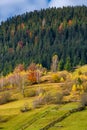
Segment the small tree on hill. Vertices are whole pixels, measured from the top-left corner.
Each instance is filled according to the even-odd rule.
[[[64,65],[65,70],[70,71],[71,70],[71,66],[70,57],[67,57],[65,67]]]
[[[16,66],[14,70],[14,72],[18,72],[16,73],[23,71],[24,69],[24,65],[22,64],[20,64]]]
[[[38,83],[40,79],[40,75],[41,77],[40,73],[41,74],[39,69],[38,71],[37,65],[35,63],[31,63],[29,67],[28,68],[29,73],[28,76],[28,80],[32,83]]]
[[[51,69],[54,73],[55,72],[58,70],[58,56],[56,55],[55,54],[52,58],[52,62]]]
[[[61,59],[58,64],[58,70],[60,71],[64,69],[64,63],[63,59]]]

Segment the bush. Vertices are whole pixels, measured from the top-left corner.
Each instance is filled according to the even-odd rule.
[[[35,90],[31,90],[26,92],[25,93],[25,97],[32,97],[36,96],[36,91]]]
[[[59,93],[56,93],[54,97],[54,102],[55,104],[59,104],[62,103],[63,98],[63,94]]]
[[[33,108],[40,108],[40,106],[44,104],[43,99],[44,98],[38,98],[34,100],[33,103]]]
[[[60,82],[60,77],[56,74],[55,73],[52,77],[53,82]]]
[[[7,103],[11,101],[11,96],[9,92],[4,92],[0,97],[0,105],[3,104]]]
[[[82,73],[80,69],[78,72],[78,75],[82,75]]]
[[[87,82],[83,82],[83,88],[84,92],[87,92]]]
[[[41,107],[41,105],[52,103],[53,103],[53,98],[50,93],[46,94],[44,94],[44,95],[40,93],[38,97],[38,98],[33,101],[33,108],[37,108]]]
[[[77,85],[75,84],[73,84],[72,89],[73,92],[76,92],[77,90]]]
[[[43,96],[43,100],[44,104],[54,103],[53,102],[53,96],[49,93],[48,93]]]
[[[39,97],[33,101],[33,108],[40,108],[42,106],[40,105],[48,104],[52,104],[50,103],[54,104],[52,103],[57,104],[58,104],[62,103],[63,99],[63,94],[59,93],[56,93],[53,97],[50,93],[46,93],[43,95],[39,95]]]
[[[67,72],[61,72],[59,76],[62,78],[63,78],[64,82],[67,78],[67,76],[70,74]]]
[[[87,93],[85,93],[81,95],[81,106],[87,106]]]
[[[38,88],[36,91],[36,95],[40,96],[38,95],[42,93],[43,95],[45,92],[46,91],[42,88]]]
[[[31,110],[31,108],[29,108],[28,103],[25,103],[21,109],[19,110],[22,112],[26,112]]]
[[[69,96],[70,95],[70,91],[68,90],[64,90],[63,93],[64,96]]]

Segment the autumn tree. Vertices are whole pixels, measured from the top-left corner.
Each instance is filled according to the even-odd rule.
[[[12,85],[12,86],[16,86],[21,92],[24,97],[25,97],[25,94],[24,93],[25,87],[26,75],[21,75],[21,72],[24,71],[24,64],[20,64],[15,67],[13,75],[9,77],[9,80]]]
[[[45,17],[42,21],[42,27],[43,29],[46,23]]]
[[[56,55],[55,54],[52,58],[52,62],[51,69],[54,73],[55,72],[58,70],[58,56]]]
[[[14,70],[14,72],[20,72],[24,70],[24,65],[22,64],[20,64],[16,66]]]
[[[20,15],[13,17],[5,22],[1,22],[0,29],[0,73],[3,71],[4,76],[14,70],[14,67],[19,63],[25,62],[24,63],[26,67],[28,67],[28,63],[31,63],[31,61],[35,61],[37,63],[41,63],[45,68],[49,69],[51,65],[51,60],[50,60],[53,54],[58,54],[60,60],[63,59],[65,65],[66,63],[66,58],[70,56],[70,61],[72,64],[72,66],[76,66],[80,64],[80,65],[87,64],[87,57],[86,53],[87,47],[87,22],[86,17],[87,13],[87,7],[84,6],[80,7],[75,7],[57,8],[59,9],[54,8],[50,8],[45,10],[43,9],[40,11],[36,11],[28,13],[28,12],[22,15]],[[67,67],[69,64],[65,66]]]
[[[31,63],[29,67],[28,68],[29,73],[28,76],[28,80],[32,83],[38,83],[40,79],[41,74],[39,69],[38,69],[36,64],[35,63]]]
[[[31,63],[28,68],[29,71],[34,71],[38,68],[36,68],[36,64],[35,63]]]

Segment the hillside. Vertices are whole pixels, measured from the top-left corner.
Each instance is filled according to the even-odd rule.
[[[5,130],[11,130],[9,129],[16,130],[34,130],[39,130],[43,128],[56,120],[57,120],[67,113],[68,112],[73,109],[78,107],[78,103],[74,103],[60,104],[53,104],[55,103],[49,104],[49,103],[45,105],[40,106],[39,108],[32,108],[32,105],[33,101],[37,99],[38,97],[36,96],[32,96],[34,97],[30,97],[22,98],[16,101],[1,105],[0,106],[0,129]],[[58,90],[59,89],[58,84],[53,84],[53,85],[49,83],[50,84],[40,84],[40,87],[43,89],[48,89],[48,85],[49,86],[51,90],[46,90],[46,92],[50,91],[51,95],[54,88],[58,93],[57,89]],[[52,128],[52,125],[49,129],[51,128],[52,130],[60,128],[62,126],[63,126],[62,130],[63,129],[65,130],[66,126],[66,124],[64,124],[63,125],[57,122],[55,123],[54,124]],[[22,107],[24,108],[26,104],[27,108],[30,107],[33,109],[30,110],[22,113],[21,111],[20,111]],[[86,122],[85,116],[83,117],[81,117],[79,118],[84,120],[84,127],[82,128],[85,128]],[[38,85],[34,86],[33,87],[35,91],[38,89]],[[31,91],[32,91],[32,87],[29,87],[27,90],[28,92]],[[78,120],[80,119],[77,119],[77,125],[78,129],[81,129],[81,126],[78,127]],[[87,110],[86,111],[85,109],[84,114],[87,114]],[[72,125],[72,129],[76,126]],[[13,95],[15,94],[15,90],[14,89]],[[70,120],[71,122],[69,123],[72,123],[72,119]],[[70,127],[67,129],[71,130]],[[67,118],[66,120],[69,118],[67,117],[65,118]],[[9,91],[10,93],[12,92],[10,91]],[[71,118],[71,117],[72,116],[68,117]],[[18,95],[19,97],[19,92]],[[80,114],[82,113],[81,111]],[[66,121],[64,122],[66,123]],[[77,113],[76,114],[77,116]],[[72,115],[73,117],[73,114]],[[68,128],[68,125],[67,126]]]
[[[3,79],[4,80],[0,79],[0,129],[3,130],[60,130],[58,129],[65,130],[71,130],[75,129],[78,130],[82,130],[87,128],[87,116],[86,118],[87,112],[87,65],[80,67],[73,72],[62,71],[52,72],[48,72],[48,71],[40,76],[39,81],[35,82],[35,80],[31,75],[31,78],[27,78],[26,75],[27,73],[27,77],[30,73],[32,75],[31,71],[25,71],[23,70],[19,72],[14,72],[4,77],[2,77]],[[2,85],[3,82],[3,87]]]
[[[63,65],[67,63],[67,59],[69,59],[71,64],[71,67],[78,65],[82,65],[87,63],[87,12],[87,7],[83,6],[78,6],[80,7],[66,7],[55,9],[57,8],[50,8],[45,10],[30,12],[31,13],[26,12],[25,14],[17,16],[10,18],[5,22],[2,22],[0,26],[0,73],[2,73],[5,75],[10,72],[15,68],[15,66],[21,63],[24,64],[25,68],[27,68],[30,63],[33,62],[42,64],[45,67],[49,69],[51,65],[51,59],[53,55],[57,54],[60,62],[62,59]],[[64,66],[61,68],[64,69]]]

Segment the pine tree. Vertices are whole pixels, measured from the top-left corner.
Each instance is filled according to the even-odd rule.
[[[71,66],[70,57],[67,57],[65,67],[64,65],[65,70],[70,71],[71,70]]]

